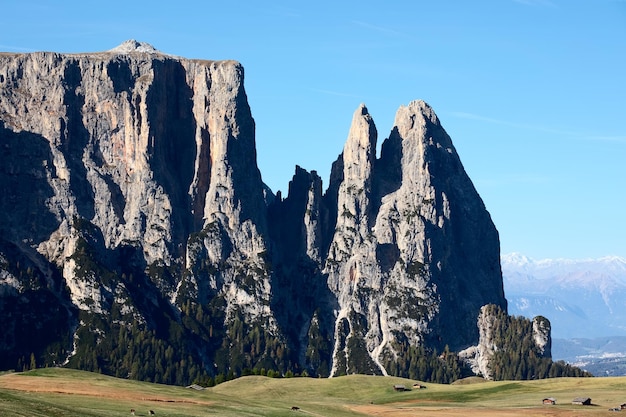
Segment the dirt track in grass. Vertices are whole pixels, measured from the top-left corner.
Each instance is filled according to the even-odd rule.
[[[542,417],[578,417],[588,414],[582,410],[577,411],[573,410],[560,409],[550,406],[531,408],[510,409],[468,408],[440,407],[435,406],[405,407],[402,404],[392,404],[388,405],[367,405],[351,407],[352,410],[368,416],[385,417],[413,417],[417,416],[436,417],[513,417],[521,416]]]
[[[53,381],[36,378],[26,378],[18,374],[3,375],[0,379],[0,388],[29,392],[74,395],[80,395],[101,398],[107,398],[121,400],[150,401],[172,403],[184,403],[204,405],[209,405],[213,402],[190,399],[182,399],[179,397],[171,397],[163,395],[153,395],[149,393],[139,391],[122,389],[118,387],[104,385],[95,385],[92,383],[84,383],[80,381],[65,380]]]

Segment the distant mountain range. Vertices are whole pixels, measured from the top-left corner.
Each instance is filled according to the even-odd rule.
[[[578,260],[558,259],[534,260],[517,253],[502,255],[501,264],[509,314],[530,317],[541,315],[551,320],[553,340],[552,354],[554,359],[573,363],[597,375],[626,375],[626,259],[618,257],[608,257]]]

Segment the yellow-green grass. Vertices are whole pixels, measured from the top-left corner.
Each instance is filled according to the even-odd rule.
[[[512,416],[519,415],[550,416],[587,416],[614,415],[607,410],[626,402],[626,377],[612,378],[563,378],[533,381],[476,382],[476,378],[450,385],[424,384],[426,389],[411,389],[415,381],[397,378],[356,375],[329,379],[301,378],[275,379],[257,376],[244,377],[201,391],[185,388],[119,379],[75,370],[50,368],[22,373],[9,373],[0,375],[0,416],[48,417],[129,416],[132,408],[137,416],[147,416],[152,409],[156,417],[245,416],[281,416],[310,415],[330,417],[374,415],[379,416]],[[571,404],[573,397],[591,397],[593,406],[579,406]],[[557,406],[543,406],[542,398],[556,397]],[[393,387],[400,384],[412,390],[398,393]]]

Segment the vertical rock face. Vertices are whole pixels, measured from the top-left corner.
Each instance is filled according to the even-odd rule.
[[[248,220],[263,229],[263,204],[260,174],[256,166],[253,123],[243,88],[243,68],[235,62],[208,62],[173,59],[161,54],[148,54],[138,49],[123,54],[109,53],[82,55],[65,55],[42,53],[0,57],[3,72],[2,101],[3,136],[18,139],[21,134],[28,141],[38,141],[44,155],[44,166],[38,163],[30,164],[50,175],[44,182],[48,192],[46,203],[52,213],[42,227],[54,229],[52,239],[39,242],[39,251],[57,263],[62,263],[66,257],[67,233],[75,216],[87,219],[100,229],[107,248],[117,247],[124,241],[140,242],[147,264],[159,261],[169,264],[183,253],[187,235],[193,230],[217,220],[231,230]],[[12,227],[11,231],[16,234],[20,227]],[[23,147],[23,143],[15,143],[15,148]]]
[[[131,40],[108,52],[68,55],[54,53],[0,54],[0,255],[0,311],[12,330],[0,339],[5,368],[34,353],[41,363],[60,363],[132,377],[182,384],[202,375],[239,374],[251,369],[306,372],[324,376],[351,373],[403,374],[410,346],[460,349],[478,342],[476,320],[483,305],[494,304],[506,309],[500,269],[498,233],[433,110],[420,100],[399,108],[393,128],[377,158],[377,129],[365,106],[357,108],[344,150],[332,167],[331,182],[325,194],[318,173],[297,167],[286,197],[273,197],[263,183],[257,166],[253,120],[243,86],[243,68],[237,62],[189,60],[165,55],[148,45]],[[27,304],[46,299],[46,303],[26,315],[27,326],[37,322],[53,329],[43,344],[26,341],[12,317],[25,312]],[[147,338],[151,349],[123,347]],[[131,365],[140,361],[155,365],[154,373]],[[546,334],[546,327],[537,323],[537,337]],[[158,353],[138,358],[137,351]]]
[[[125,315],[127,320],[154,321],[153,312],[140,299],[151,293],[148,304],[163,306],[190,298],[200,303],[218,295],[225,300],[227,316],[236,308],[253,318],[271,322],[269,277],[258,273],[254,291],[246,292],[239,283],[245,268],[263,269],[267,230],[263,186],[256,162],[254,125],[243,86],[243,67],[234,61],[216,62],[178,59],[161,54],[148,45],[132,41],[106,53],[67,55],[44,53],[0,55],[0,137],[2,144],[0,181],[4,194],[0,227],[3,243],[19,247],[26,257],[43,266],[42,271],[59,270],[69,293],[68,306],[88,313]],[[137,283],[124,280],[147,273],[148,282]],[[206,274],[207,264],[220,265],[219,272]]]

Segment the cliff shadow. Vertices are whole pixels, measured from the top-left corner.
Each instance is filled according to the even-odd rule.
[[[48,240],[51,234],[58,229],[60,222],[48,207],[48,202],[54,195],[54,191],[48,181],[49,176],[56,176],[49,141],[41,135],[26,131],[14,132],[0,121],[0,271],[7,273],[19,282],[19,291],[10,284],[0,283],[0,369],[23,369],[15,366],[21,363],[27,365],[31,352],[38,363],[59,363],[63,360],[62,349],[71,349],[71,332],[76,313],[72,306],[63,280],[58,269],[37,252],[36,247],[39,243]],[[59,356],[55,357],[53,351],[59,348]]]
[[[48,181],[48,175],[55,177],[55,171],[49,141],[41,135],[24,131],[16,133],[6,127],[3,121],[0,121],[0,196],[0,235],[6,239],[16,242],[29,242],[37,244],[48,239],[52,233],[59,227],[60,222],[47,206],[48,200],[54,196],[54,191]]]
[[[0,237],[0,254],[1,262],[0,271],[14,277],[19,283],[19,290],[8,284],[0,283],[0,363],[0,370],[14,369],[20,371],[30,363],[31,353],[38,366],[49,365],[61,365],[67,353],[71,351],[72,333],[77,317],[77,311],[71,303],[60,272],[34,251],[24,250],[24,245],[19,246]]]
[[[327,285],[327,275],[322,273],[322,266],[307,254],[307,240],[305,220],[310,187],[318,187],[315,193],[321,204],[321,181],[315,172],[309,173],[297,166],[296,173],[290,183],[288,196],[284,201],[277,197],[268,209],[269,232],[271,240],[273,269],[272,280],[273,295],[271,305],[280,328],[287,337],[294,354],[293,361],[304,367],[314,375],[328,376],[332,362],[332,353],[334,329],[333,311],[338,309],[338,301]],[[318,232],[322,233],[323,225],[322,213],[309,212],[309,216],[316,217],[320,223]],[[314,352],[314,358],[307,356],[310,351]],[[322,203],[319,210],[323,210]]]
[[[431,143],[424,148],[424,159],[428,165],[431,185],[436,191],[432,203],[438,215],[446,218],[442,226],[427,222],[424,234],[431,237],[431,265],[441,265],[441,268],[431,268],[433,282],[437,285],[441,299],[439,315],[439,323],[442,334],[448,336],[448,343],[452,349],[464,348],[478,342],[478,330],[476,323],[481,306],[493,303],[506,311],[507,303],[504,293],[500,261],[500,248],[498,232],[481,198],[465,170],[448,134],[440,125],[427,121],[425,137],[431,138]]]
[[[78,236],[75,252],[70,256],[76,265],[75,274],[78,281],[85,279],[89,282],[94,281],[102,296],[101,302],[105,310],[109,311],[115,322],[129,319],[124,312],[127,308],[124,301],[127,294],[129,303],[146,321],[150,329],[154,331],[161,337],[168,332],[170,321],[178,321],[177,312],[165,295],[172,286],[174,272],[162,265],[147,265],[145,259],[142,246],[136,242],[124,241],[112,248],[107,248],[102,230],[87,219],[75,217],[72,222],[72,226]],[[126,295],[118,283],[124,284]]]
[[[178,257],[181,253],[193,225],[193,219],[191,215],[191,200],[188,191],[193,180],[196,152],[196,143],[195,139],[196,123],[193,111],[193,92],[186,80],[186,70],[179,61],[168,59],[162,60],[154,59],[152,63],[153,67],[154,79],[148,90],[146,101],[150,122],[150,141],[148,150],[150,157],[150,164],[156,182],[161,185],[170,199],[172,206],[171,220],[173,224],[172,237],[172,245]]]
[[[82,81],[81,69],[78,61],[69,60],[66,65],[63,78],[65,91],[63,98],[63,102],[66,107],[66,119],[61,118],[60,145],[63,151],[67,165],[70,170],[70,186],[78,212],[82,217],[91,219],[95,216],[94,197],[94,191],[88,180],[87,171],[83,161],[83,156],[88,146],[90,139],[90,134],[83,122],[83,107],[85,103],[85,96],[79,92]]]
[[[402,139],[396,126],[391,132],[388,138],[383,141],[381,149],[381,157],[375,160],[372,177],[372,201],[371,212],[369,218],[369,227],[373,227],[382,202],[383,197],[394,192],[399,189],[402,183]]]

